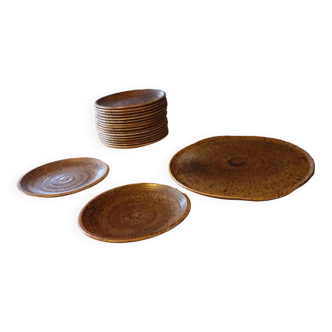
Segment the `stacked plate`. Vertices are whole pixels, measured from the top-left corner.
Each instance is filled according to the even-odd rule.
[[[95,103],[95,117],[97,133],[101,142],[106,146],[116,148],[134,148],[154,143],[162,139],[168,135],[167,106],[166,93],[160,90],[147,89],[145,90],[135,90],[122,92],[114,94],[98,99]]]

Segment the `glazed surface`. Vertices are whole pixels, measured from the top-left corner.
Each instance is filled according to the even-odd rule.
[[[79,224],[83,232],[87,235],[95,239],[108,242],[131,242],[150,238],[163,233],[175,227],[186,218],[190,210],[190,201],[188,197],[176,189],[165,185],[144,183],[123,186],[112,189],[101,194],[90,201],[82,210],[79,217]]]
[[[314,161],[306,151],[290,143],[276,139],[271,138],[248,136],[218,136],[202,140],[183,149],[173,156],[170,162],[169,169],[171,175],[178,184],[190,190],[203,195],[220,198],[251,200],[268,200],[277,198],[287,195],[308,181],[314,172]]]

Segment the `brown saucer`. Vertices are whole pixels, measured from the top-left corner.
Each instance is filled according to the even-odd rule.
[[[105,109],[99,108],[95,106],[95,111],[101,114],[106,115],[111,115],[115,117],[118,116],[122,116],[126,115],[130,116],[134,114],[136,114],[147,113],[152,112],[157,109],[163,108],[167,108],[168,103],[166,98],[164,98],[164,99],[157,103],[151,104],[147,106],[144,106],[135,108],[115,109]]]
[[[112,189],[101,194],[92,199],[81,211],[78,220],[79,226],[85,235],[100,241],[113,242],[132,242],[150,238],[159,235],[168,231],[176,226],[186,218],[190,211],[191,203],[187,196],[176,189],[165,185],[145,183],[139,183],[122,186]]]
[[[164,116],[157,117],[148,121],[144,121],[135,123],[125,123],[115,124],[103,122],[100,122],[96,117],[95,119],[95,123],[97,127],[100,127],[108,130],[111,129],[121,130],[122,129],[133,129],[143,127],[150,127],[163,121],[166,121],[164,120],[168,118],[165,114]]]
[[[123,149],[136,148],[146,146],[160,141],[166,137],[167,137],[169,132],[168,129],[167,129],[165,133],[163,135],[144,142],[139,142],[123,144],[115,143],[111,142],[108,140],[106,140],[101,137],[99,137],[100,142],[104,145],[108,147],[115,148]]]
[[[128,116],[128,115],[122,117],[118,117],[106,116],[95,113],[95,117],[102,121],[110,122],[112,123],[131,122],[144,121],[159,116],[166,115],[167,111],[166,108],[162,108],[153,112],[145,114],[140,114],[132,116]]]
[[[307,182],[314,173],[315,164],[313,159],[307,152],[292,144],[278,139],[249,136],[218,136],[205,139],[195,143],[183,149],[174,155],[169,164],[169,171],[173,179],[180,185],[187,189],[200,194],[212,197],[258,201],[275,199],[287,195]]]
[[[42,197],[57,197],[72,194],[84,190],[93,186],[102,181],[107,175],[109,171],[109,167],[103,162],[97,159],[91,158],[72,158],[49,163],[36,168],[25,174],[18,182],[18,189],[28,195]]]
[[[148,89],[143,90],[138,90],[126,91],[109,95],[99,99],[95,102],[95,106],[99,108],[110,109],[119,109],[134,108],[143,106],[155,103],[166,97],[166,93],[160,90]]]
[[[146,129],[139,129],[128,132],[113,132],[107,129],[104,129],[100,127],[97,130],[97,132],[115,138],[123,138],[128,137],[128,138],[132,137],[148,135],[158,131],[166,126],[168,122],[167,119],[161,123],[155,126],[151,126],[150,128]]]

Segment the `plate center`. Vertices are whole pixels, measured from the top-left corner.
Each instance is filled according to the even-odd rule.
[[[51,179],[50,183],[53,185],[61,185],[66,184],[72,181],[73,181],[74,177],[71,175],[67,174],[64,174],[57,176]]]
[[[236,167],[245,165],[246,161],[241,157],[234,157],[228,160],[229,165],[234,166]]]
[[[121,227],[131,227],[141,225],[150,225],[158,220],[157,216],[158,208],[156,205],[151,202],[147,203],[141,201],[137,202],[127,202],[124,210],[123,206],[116,209],[110,211],[109,218],[109,223],[113,224],[113,225],[117,224]]]

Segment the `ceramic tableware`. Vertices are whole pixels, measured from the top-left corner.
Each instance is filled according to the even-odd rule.
[[[199,141],[183,149],[174,155],[169,164],[169,171],[173,179],[184,188],[203,195],[219,198],[236,199],[258,201],[275,199],[287,195],[307,182],[313,176],[315,166],[314,161],[308,153],[299,147],[288,142],[272,138],[249,136],[216,136]]]
[[[92,199],[82,210],[78,218],[78,224],[84,234],[97,240],[109,242],[129,242],[143,240],[159,235],[168,231],[181,223],[189,214],[191,205],[188,197],[176,189],[166,185],[147,183],[139,183],[122,186],[112,189],[105,192]]]

